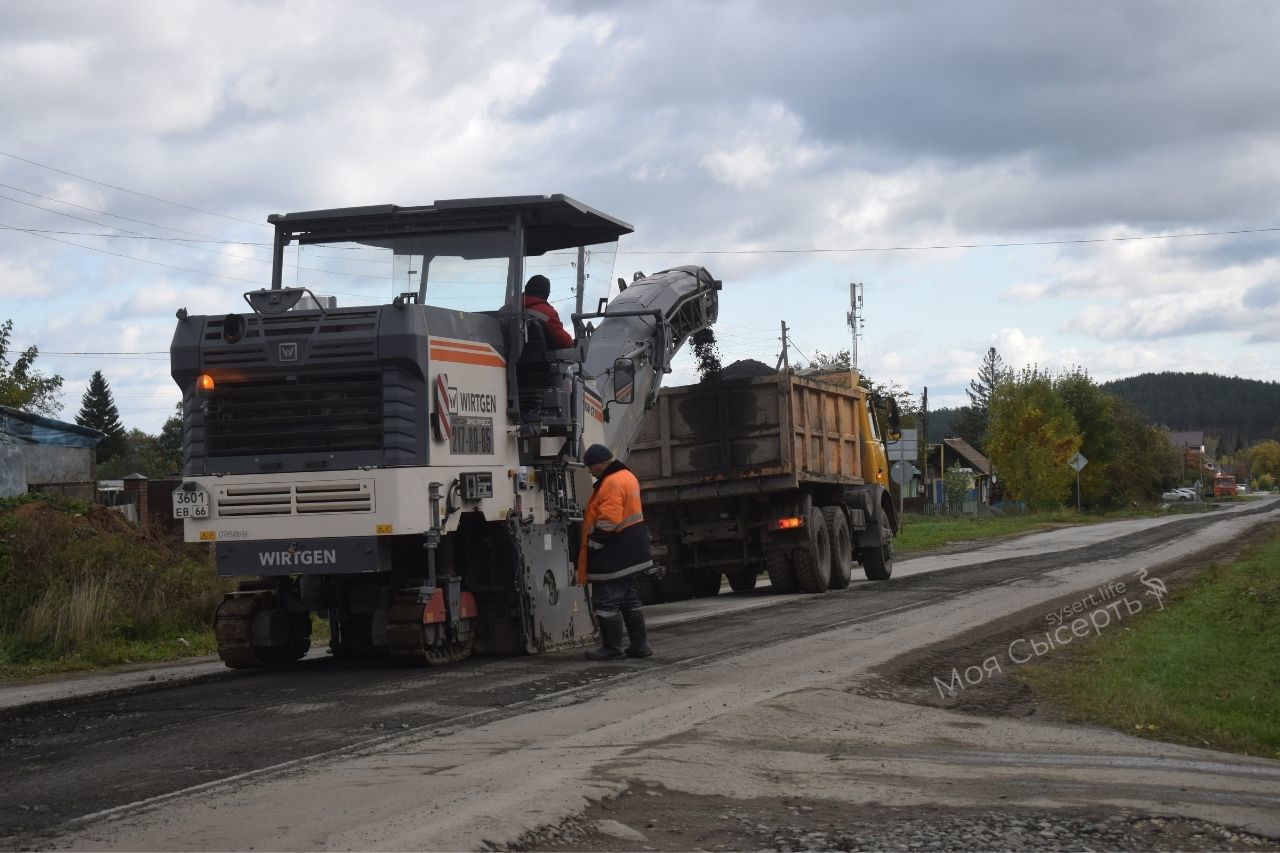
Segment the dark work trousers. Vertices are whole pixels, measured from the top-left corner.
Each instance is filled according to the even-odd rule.
[[[639,574],[633,574],[618,580],[591,582],[591,602],[597,618],[611,618],[628,611],[640,611],[641,605],[636,586]]]

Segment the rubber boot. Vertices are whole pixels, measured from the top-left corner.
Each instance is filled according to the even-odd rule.
[[[590,650],[584,653],[584,657],[591,660],[619,660],[625,657],[622,647],[623,633],[624,628],[622,614],[617,614],[612,616],[599,618],[599,630],[601,641],[601,648]]]
[[[630,641],[625,653],[627,658],[643,658],[653,655],[652,650],[647,641],[647,630],[645,620],[641,609],[623,611],[623,617]]]

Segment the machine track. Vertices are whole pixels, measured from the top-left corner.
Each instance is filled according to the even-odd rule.
[[[287,614],[290,621],[290,640],[286,645],[274,646],[254,645],[253,623],[255,615],[275,608],[275,594],[272,588],[254,584],[227,595],[215,610],[214,629],[219,656],[229,668],[242,669],[281,665],[294,662],[305,656],[310,647],[310,623],[308,614]]]
[[[432,599],[425,600],[420,587],[399,589],[393,594],[389,612],[388,643],[392,655],[407,665],[438,666],[463,661],[471,656],[475,643],[475,631],[474,604],[464,607],[456,632],[451,632],[447,618],[433,621]]]

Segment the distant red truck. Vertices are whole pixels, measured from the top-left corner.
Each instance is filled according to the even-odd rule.
[[[1236,496],[1238,492],[1235,478],[1231,475],[1225,474],[1218,474],[1214,477],[1212,493],[1214,497],[1227,496]]]

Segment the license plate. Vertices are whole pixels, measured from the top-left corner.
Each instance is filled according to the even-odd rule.
[[[451,417],[451,453],[458,454],[492,455],[494,451],[494,433],[493,420],[489,418],[461,417],[456,415]]]
[[[173,515],[174,519],[199,518],[208,518],[210,514],[208,492],[203,489],[197,489],[191,490],[180,488],[172,492],[173,502]]]

